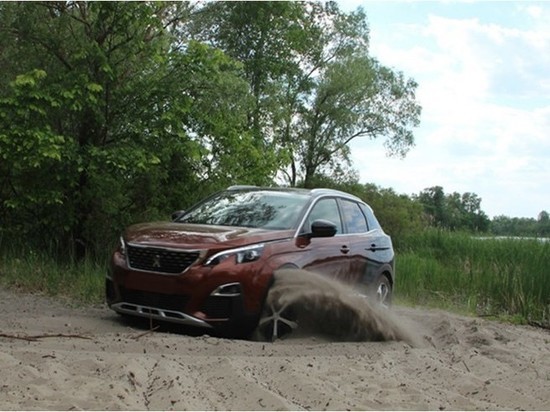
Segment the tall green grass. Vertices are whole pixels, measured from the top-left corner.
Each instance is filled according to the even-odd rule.
[[[0,250],[0,284],[9,287],[26,292],[39,293],[64,298],[73,303],[101,303],[104,299],[105,263],[88,258],[78,262],[71,259],[55,259],[53,254],[45,251],[38,252],[21,248],[9,247],[5,247]]]
[[[544,242],[534,239],[479,238],[469,234],[457,233],[433,229],[410,235],[399,240],[396,263],[396,294],[402,301],[455,309],[481,315],[503,317],[550,326],[550,242]]]

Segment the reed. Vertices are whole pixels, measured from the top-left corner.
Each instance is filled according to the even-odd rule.
[[[535,239],[499,238],[481,238],[470,234],[431,229],[400,238],[396,262],[396,297],[406,302],[423,303],[434,306],[450,308],[486,316],[503,317],[520,321],[549,325],[550,305],[550,243]]]

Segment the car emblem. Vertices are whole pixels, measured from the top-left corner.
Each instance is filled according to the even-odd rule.
[[[153,266],[155,268],[159,268],[161,267],[160,256],[161,255],[155,255],[153,259],[152,267]]]

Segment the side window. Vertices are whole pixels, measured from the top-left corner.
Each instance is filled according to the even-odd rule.
[[[325,198],[327,199],[322,199],[317,202],[312,209],[306,222],[305,230],[310,231],[312,222],[319,219],[327,220],[335,224],[337,228],[337,234],[342,234],[342,222],[340,216],[336,199],[332,198]]]
[[[370,208],[362,204],[360,204],[361,209],[366,217],[367,219],[368,226],[370,230],[381,229],[381,227],[375,216]]]
[[[351,201],[342,199],[341,202],[343,211],[343,215],[346,226],[349,233],[363,233],[368,231],[366,219],[363,213],[360,208],[358,203]]]

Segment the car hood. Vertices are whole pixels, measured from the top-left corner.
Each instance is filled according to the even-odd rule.
[[[129,243],[154,246],[199,249],[218,248],[222,246],[235,247],[256,243],[291,238],[294,234],[294,230],[269,230],[253,228],[193,224],[169,222],[154,222],[134,225],[127,228],[123,236],[125,241]]]

